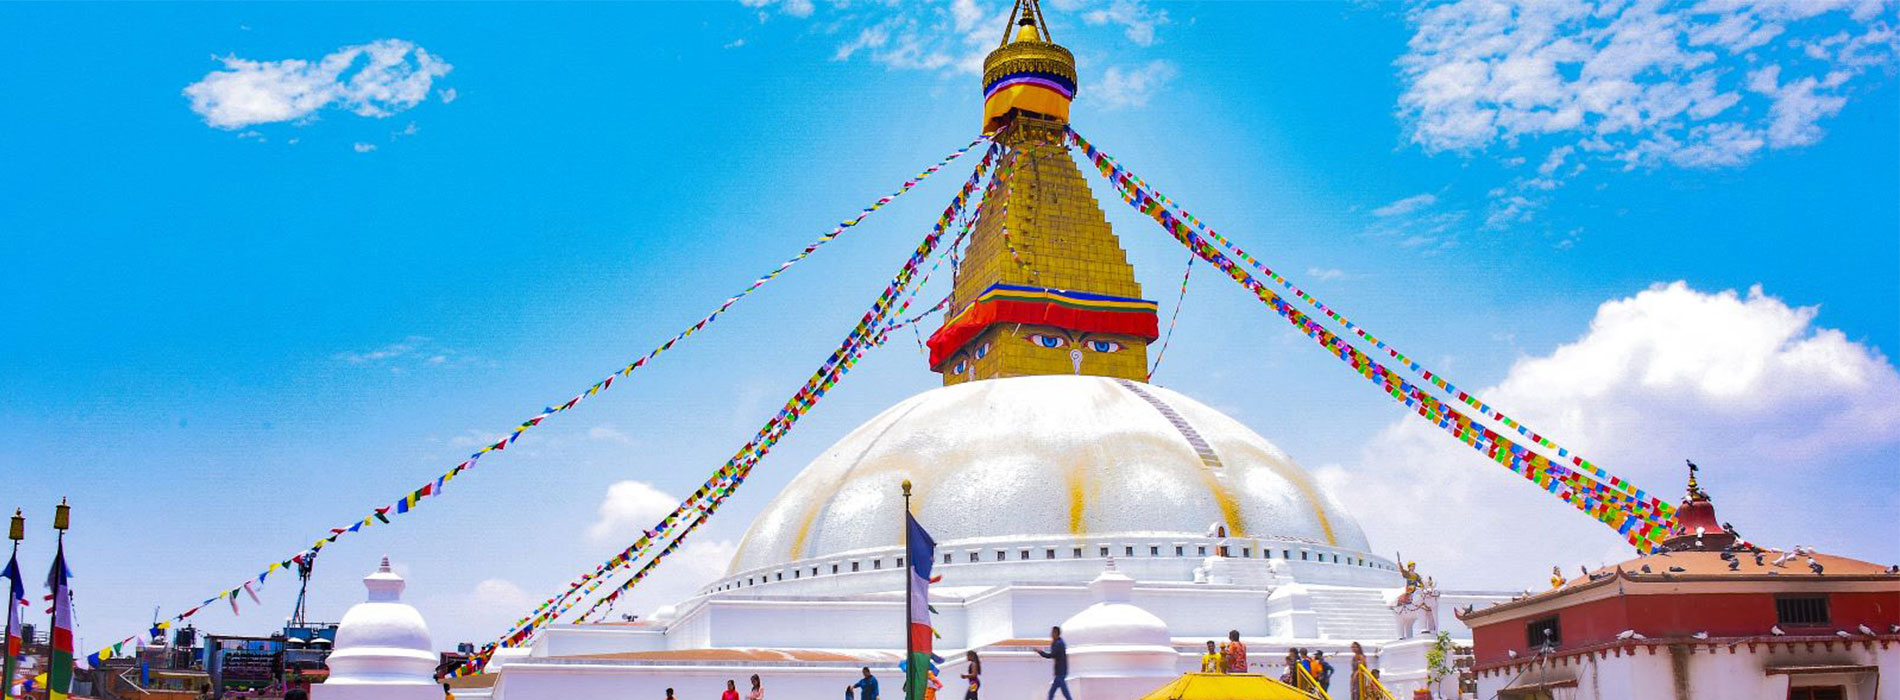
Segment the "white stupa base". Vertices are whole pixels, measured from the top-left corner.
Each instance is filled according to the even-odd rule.
[[[1434,638],[1420,636],[1386,644],[1380,652],[1381,682],[1396,695],[1409,698],[1414,690],[1426,687],[1429,680],[1426,653],[1436,643]]]

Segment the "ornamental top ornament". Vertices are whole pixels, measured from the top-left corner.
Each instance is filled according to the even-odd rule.
[[[1002,43],[985,58],[982,82],[985,94],[983,132],[991,133],[1008,123],[1016,113],[1025,112],[1066,123],[1077,86],[1077,74],[1074,56],[1069,50],[1051,40],[1037,0],[1017,0],[1011,14],[1010,25],[1014,31],[1007,28]]]

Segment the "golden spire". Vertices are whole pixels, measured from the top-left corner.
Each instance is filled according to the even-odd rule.
[[[1065,133],[1076,77],[1073,54],[1050,40],[1036,0],[1019,0],[1010,17],[1015,30],[984,62],[985,130],[1006,147],[996,175],[979,208],[964,261],[958,271],[945,325],[930,338],[931,368],[943,374],[945,385],[978,379],[1045,374],[1077,374],[1146,380],[1146,344],[1156,337],[1155,303],[1144,299],[1126,255],[1069,152]]]
[[[1052,41],[1037,0],[1017,0],[1010,17],[1014,33],[1006,26],[1002,43],[985,58],[983,76],[985,95],[984,132],[993,132],[1005,124],[1013,114],[1028,113],[1066,123],[1077,86],[1077,75],[1074,55],[1068,50]]]

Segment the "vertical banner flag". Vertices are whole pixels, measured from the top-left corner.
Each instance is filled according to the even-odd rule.
[[[74,640],[71,610],[70,580],[71,574],[64,559],[62,538],[46,583],[52,593],[53,601],[51,647],[47,675],[47,700],[69,700],[74,661]]]
[[[922,700],[930,680],[933,630],[931,625],[928,592],[935,553],[935,541],[907,511],[906,555],[908,562],[908,651],[905,692],[907,700]]]
[[[18,670],[18,661],[25,648],[22,638],[22,618],[25,613],[25,588],[18,566],[16,552],[5,569],[0,574],[7,591],[7,618],[4,642],[4,659],[0,661],[0,669],[4,670],[0,677],[0,700],[8,698]]]

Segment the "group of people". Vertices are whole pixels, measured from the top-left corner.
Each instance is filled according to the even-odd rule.
[[[750,676],[750,692],[744,696],[744,700],[763,700],[764,693],[760,676],[755,674]],[[721,700],[741,700],[741,696],[738,691],[734,680],[728,679],[726,683],[726,688],[721,695]],[[675,690],[669,687],[665,689],[665,700],[675,700]],[[875,692],[870,697],[875,699]],[[864,672],[869,675],[868,668]]]
[[[1286,669],[1281,678],[1283,682],[1305,691],[1321,690],[1329,692],[1334,669],[1333,665],[1325,659],[1323,651],[1315,650],[1309,656],[1307,648],[1289,648],[1285,658]]]
[[[1285,670],[1280,678],[1282,682],[1304,691],[1320,690],[1330,693],[1332,680],[1336,670],[1323,651],[1314,650],[1309,654],[1305,648],[1289,648],[1284,661]],[[1219,644],[1212,640],[1206,642],[1206,652],[1201,659],[1201,673],[1248,674],[1247,650],[1237,631],[1230,631],[1227,642]],[[1368,660],[1361,645],[1356,641],[1351,645],[1352,655],[1350,674],[1354,677],[1352,700],[1361,700],[1362,693],[1357,681],[1361,674],[1372,675],[1367,668]]]
[[[1201,672],[1206,673],[1248,673],[1247,653],[1245,644],[1240,641],[1238,630],[1230,630],[1227,642],[1217,646],[1216,641],[1210,640],[1206,643],[1207,652],[1201,658]]]

